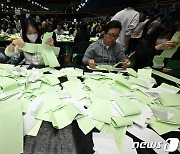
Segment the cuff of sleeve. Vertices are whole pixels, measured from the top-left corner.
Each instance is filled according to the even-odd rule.
[[[10,57],[14,55],[15,53],[16,52],[11,52],[7,50],[7,49],[6,47],[5,54],[6,56]]]

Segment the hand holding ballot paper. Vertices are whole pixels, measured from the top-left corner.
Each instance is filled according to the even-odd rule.
[[[123,68],[126,68],[130,66],[130,62],[126,56],[124,52],[124,49],[121,43],[116,42],[116,40],[118,37],[120,33],[121,27],[121,23],[117,21],[110,21],[106,26],[106,30],[103,36],[103,38],[89,45],[89,46],[86,51],[82,61],[86,66],[88,66],[93,69],[98,68],[96,65],[97,63],[99,67],[101,64],[105,65],[109,65],[111,66],[115,64],[116,64],[113,68],[120,67],[116,63],[120,62],[119,65],[121,64]]]
[[[54,43],[54,41],[52,37],[53,33],[54,32],[47,32],[43,35],[43,39],[41,41],[42,35],[43,34],[39,32],[39,30],[36,25],[37,24],[35,20],[33,19],[29,19],[29,18],[25,20],[22,27],[22,31],[21,38],[14,40],[13,40],[11,44],[6,48],[5,53],[7,56],[11,57],[22,52],[24,53],[25,61],[26,64],[37,65],[43,65],[52,67],[56,67],[60,66],[56,57],[57,56],[58,56],[60,49],[58,48],[53,47]]]
[[[43,61],[45,65],[45,66],[56,67],[60,66],[58,61],[56,57],[59,53],[60,48],[54,47],[52,46],[54,41],[53,42],[52,35],[53,33],[51,32],[49,33],[45,33],[43,38],[42,40],[42,44],[37,44],[25,43],[25,46],[20,49],[29,53],[37,53],[41,54]]]
[[[88,62],[89,67],[88,65],[88,67],[89,69],[100,70],[115,71],[116,71],[127,68],[130,64],[130,61],[128,59],[124,62],[119,62],[113,65],[104,64],[100,64],[94,63],[96,62],[92,59],[89,59]]]
[[[171,41],[168,41],[164,43],[160,44],[156,46],[155,47],[156,50],[165,50],[160,54],[162,55],[156,55],[153,60],[154,66],[152,67],[157,68],[163,68],[164,66],[164,59],[167,58],[171,58],[175,53],[180,45],[180,32],[176,32],[172,38]]]

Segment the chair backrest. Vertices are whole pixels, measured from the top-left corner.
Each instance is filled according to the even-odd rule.
[[[86,42],[80,42],[76,44],[74,48],[74,52],[77,54],[84,55],[84,54],[90,43]]]
[[[180,69],[180,60],[174,60],[168,59],[166,67],[169,68]]]
[[[0,47],[0,52],[4,53],[5,52],[5,48],[4,47]]]

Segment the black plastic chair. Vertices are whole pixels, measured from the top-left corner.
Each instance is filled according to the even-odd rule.
[[[78,66],[83,66],[82,61],[83,58],[86,50],[88,47],[90,43],[88,42],[79,42],[81,43],[77,43],[74,47],[73,52],[74,57],[73,55],[73,62],[75,66],[80,67]]]

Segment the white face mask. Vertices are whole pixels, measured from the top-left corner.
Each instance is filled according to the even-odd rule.
[[[37,40],[38,36],[38,34],[30,34],[32,35],[27,35],[27,37],[31,42],[35,42]]]
[[[156,41],[156,45],[158,45],[168,41],[168,39],[157,39]]]

